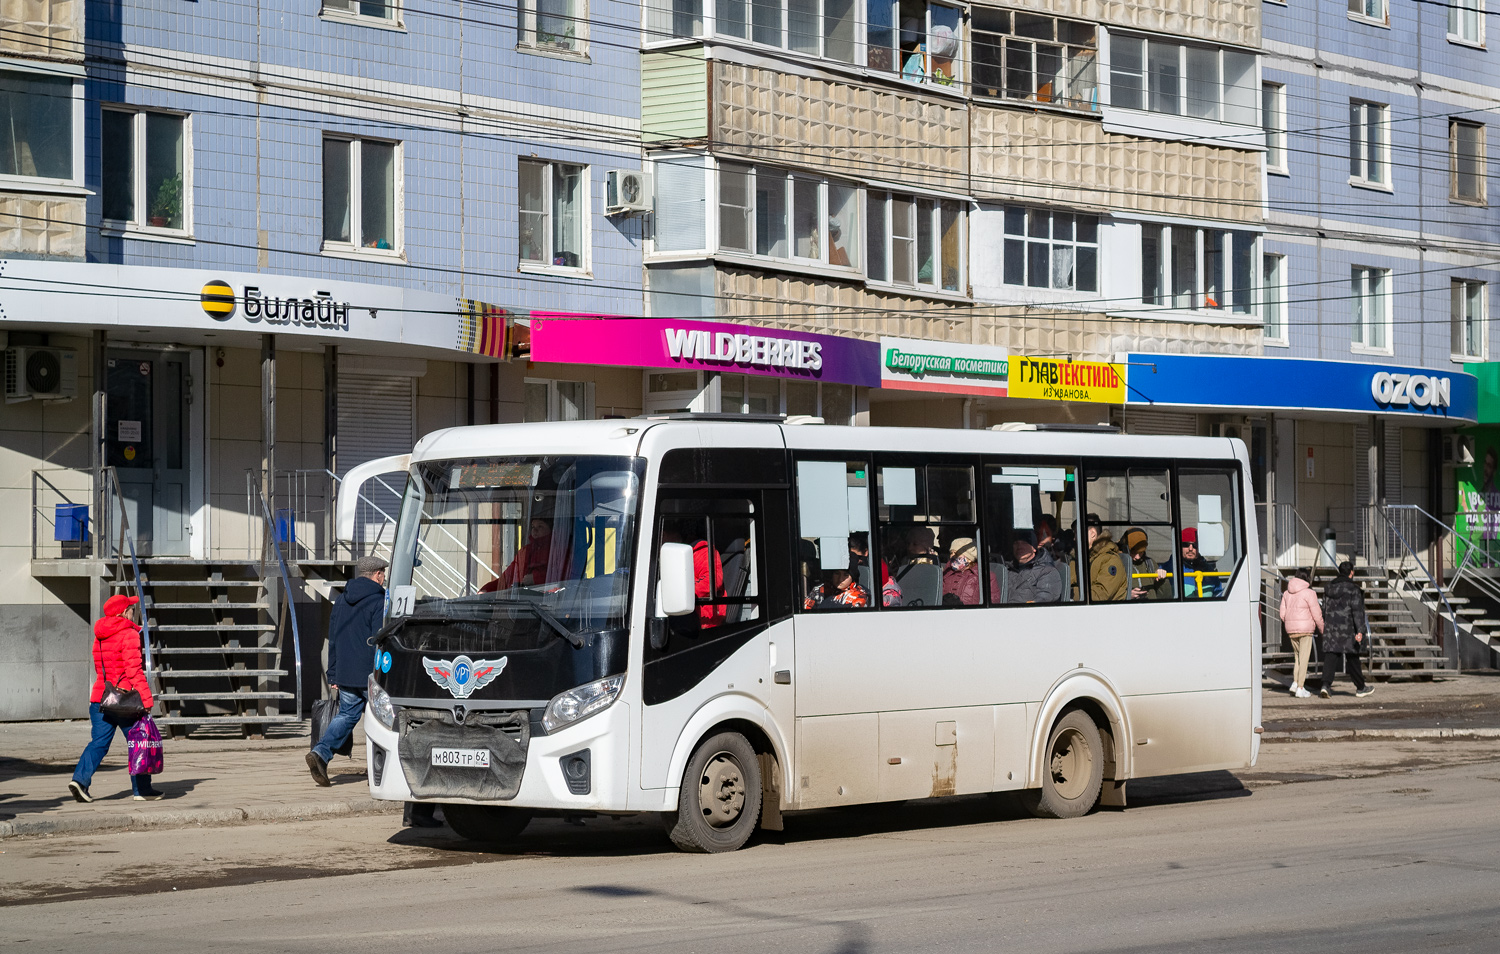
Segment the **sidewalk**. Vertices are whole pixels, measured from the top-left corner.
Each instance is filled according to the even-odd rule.
[[[370,799],[366,782],[363,732],[356,730],[353,758],[336,757],[329,767],[333,787],[321,788],[312,781],[304,759],[308,746],[308,724],[276,727],[263,741],[239,739],[237,730],[200,730],[190,739],[164,739],[165,772],[154,777],[153,785],[167,796],[156,803],[132,801],[124,738],[119,734],[91,784],[92,804],[76,803],[66,787],[74,766],[90,735],[90,724],[85,719],[64,722],[0,723],[0,837],[113,829],[179,827],[401,811],[401,804]]]
[[[88,721],[68,722],[0,723],[0,837],[114,829],[174,828],[400,811],[400,804],[371,800],[366,787],[363,733],[356,731],[353,759],[338,757],[330,766],[333,788],[316,787],[305,766],[308,725],[278,727],[262,741],[242,741],[234,730],[199,730],[192,739],[165,741],[165,770],[153,783],[168,796],[157,803],[131,800],[123,737],[118,737],[92,784],[93,804],[74,803],[65,786],[90,733]],[[1340,678],[1333,699],[1292,699],[1279,684],[1267,681],[1263,687],[1263,742],[1394,740],[1500,739],[1500,676],[1439,676],[1433,682],[1377,683],[1374,695],[1356,700],[1346,679]]]

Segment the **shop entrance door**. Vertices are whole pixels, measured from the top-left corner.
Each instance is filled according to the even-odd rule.
[[[110,349],[106,355],[105,463],[114,467],[119,476],[129,521],[141,556],[189,556],[190,538],[188,439],[188,355],[180,352],[154,352]]]

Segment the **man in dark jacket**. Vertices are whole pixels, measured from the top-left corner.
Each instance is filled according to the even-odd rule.
[[[1013,542],[1014,564],[1006,570],[1009,574],[1007,603],[1054,603],[1060,600],[1062,592],[1062,579],[1054,560],[1048,551],[1037,546],[1031,533],[1019,530]]]
[[[330,786],[327,766],[334,752],[348,741],[365,708],[368,678],[374,667],[373,638],[383,619],[388,562],[378,557],[368,556],[356,561],[356,576],[346,586],[334,603],[330,618],[328,641],[328,682],[338,694],[339,709],[322,737],[307,754],[306,760],[314,780],[321,786]]]
[[[1364,598],[1361,590],[1353,578],[1353,564],[1345,560],[1339,565],[1337,577],[1325,589],[1323,603],[1324,629],[1322,639],[1323,660],[1321,698],[1330,698],[1337,659],[1343,657],[1348,672],[1356,688],[1355,696],[1364,697],[1374,692],[1363,680],[1360,658],[1369,630]]]

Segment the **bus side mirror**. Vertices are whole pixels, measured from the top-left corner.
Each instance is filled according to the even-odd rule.
[[[677,543],[665,543],[660,548],[658,566],[657,616],[662,617],[687,615],[696,609],[694,555],[693,546]]]

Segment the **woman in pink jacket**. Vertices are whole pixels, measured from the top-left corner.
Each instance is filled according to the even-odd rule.
[[[1294,675],[1290,691],[1293,696],[1299,698],[1308,698],[1311,694],[1303,685],[1307,673],[1311,647],[1314,633],[1321,633],[1324,626],[1322,611],[1316,595],[1311,588],[1309,571],[1300,568],[1289,581],[1280,602],[1280,617],[1293,646],[1295,657]]]

